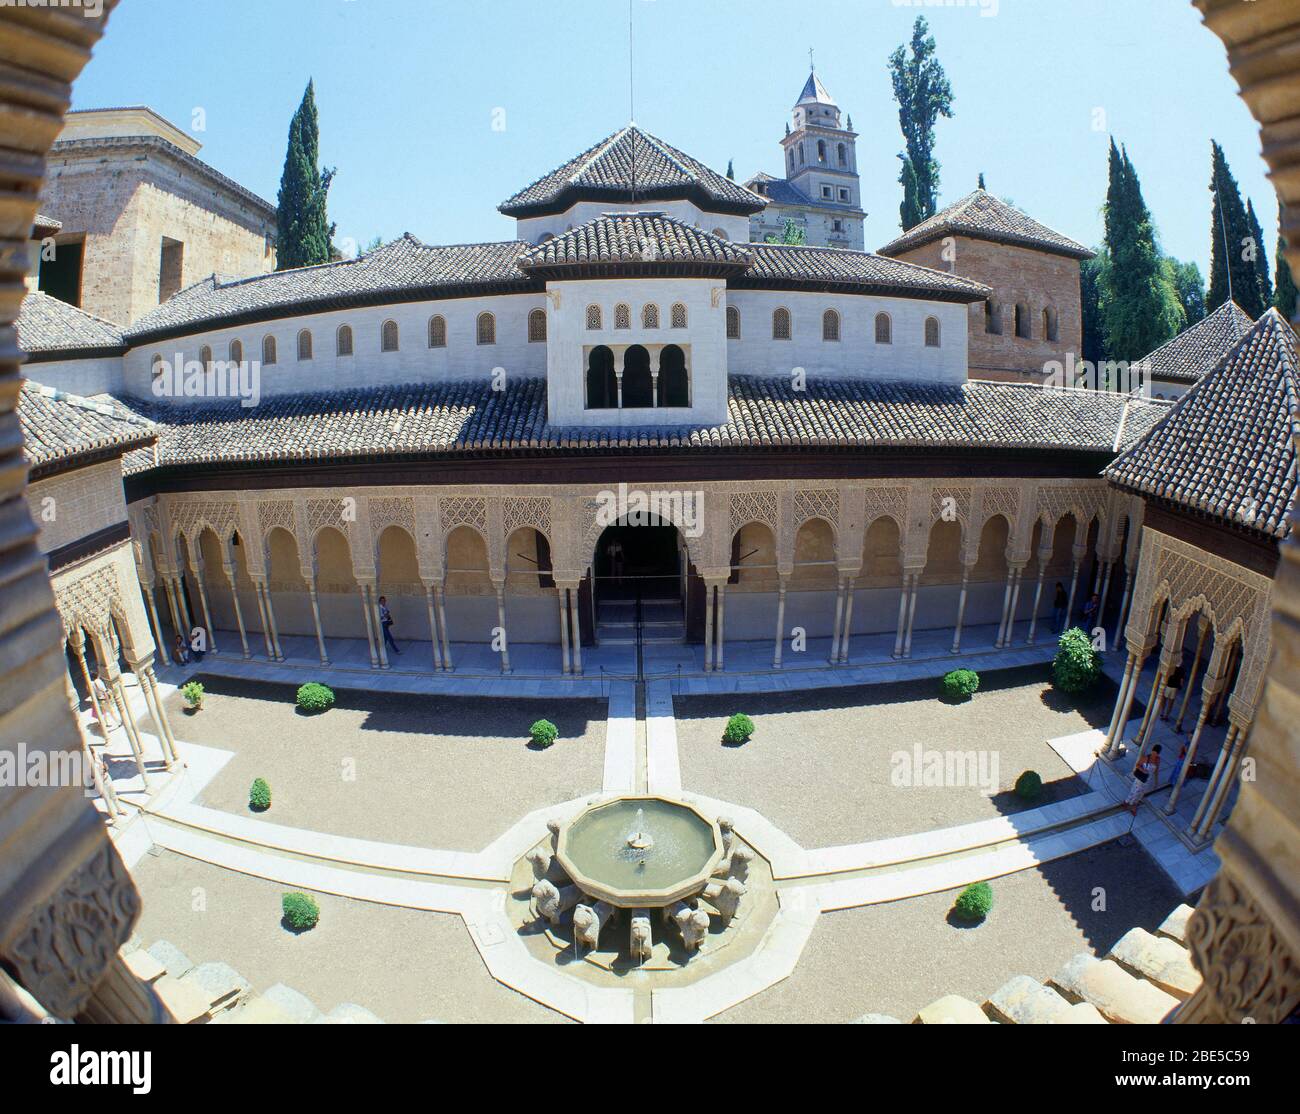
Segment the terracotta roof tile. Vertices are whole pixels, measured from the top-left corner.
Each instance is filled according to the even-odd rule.
[[[924,221],[880,249],[880,255],[896,255],[950,235],[957,235],[1034,248],[1079,259],[1092,258],[1094,252],[1043,225],[984,190],[978,189],[969,195]]]

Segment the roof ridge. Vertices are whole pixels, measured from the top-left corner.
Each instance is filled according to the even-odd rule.
[[[637,127],[636,131],[647,139],[660,150],[661,154],[675,165],[689,179],[693,182],[699,182],[699,174],[684,164],[674,153],[675,149],[670,147],[667,143],[652,134]]]
[[[52,303],[56,303],[79,314],[106,326],[120,333],[123,331],[124,326],[74,305],[53,296],[42,290],[29,290],[25,296],[38,295]]]
[[[588,150],[586,157],[577,170],[567,180],[572,184],[576,184],[578,180],[587,169],[610,149],[615,143],[633,128],[629,125],[618,130]],[[545,174],[538,178],[537,183],[554,174],[553,170],[550,174]],[[581,154],[576,158],[583,159]]]

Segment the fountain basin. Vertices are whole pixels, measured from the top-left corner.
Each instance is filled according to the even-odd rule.
[[[701,893],[724,854],[722,834],[716,821],[689,804],[655,796],[624,797],[594,805],[559,829],[556,856],[574,884],[585,894],[621,909],[659,908]]]

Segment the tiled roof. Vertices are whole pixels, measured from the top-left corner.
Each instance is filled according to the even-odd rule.
[[[545,378],[515,379],[506,391],[494,391],[489,383],[443,383],[266,398],[257,408],[244,409],[235,400],[205,409],[173,409],[132,399],[125,402],[158,420],[160,435],[158,465],[191,467],[227,463],[327,461],[344,458],[425,457],[450,454],[642,451],[668,449],[691,452],[785,448],[869,449],[890,447],[1008,449],[1109,453],[1145,432],[1167,407],[1121,395],[977,381],[951,386],[810,378],[805,392],[795,391],[788,379],[740,375],[730,377],[728,422],[716,427],[651,426],[607,429],[556,427],[547,424]],[[127,467],[138,472],[153,466],[152,454]]]
[[[45,214],[38,213],[33,223],[33,232],[49,234],[56,233],[62,229],[62,222]]]
[[[17,322],[19,345],[29,356],[37,360],[48,354],[67,359],[74,354],[89,356],[121,354],[125,349],[122,331],[119,327],[40,291],[32,291],[24,297]]]
[[[428,246],[408,235],[355,259],[234,280],[212,276],[178,293],[134,323],[125,333],[131,343],[192,331],[196,326],[210,328],[272,317],[449,295],[460,292],[502,292],[543,288],[518,268],[519,255],[530,245],[519,241],[449,246]]]
[[[152,442],[156,432],[151,422],[119,405],[97,402],[64,393],[29,381],[22,384],[17,411],[24,439],[24,451],[35,475],[73,464],[80,458],[114,448],[120,455]]]
[[[1277,310],[1270,309],[1217,367],[1195,384],[1138,443],[1105,471],[1115,484],[1281,539],[1289,533],[1288,514],[1297,493],[1296,437],[1299,432],[1300,386],[1295,334]]]
[[[951,235],[962,235],[973,238],[1034,248],[1083,260],[1094,256],[1092,251],[1043,225],[984,190],[979,189],[913,228],[880,249],[882,255],[895,255]]]
[[[714,274],[739,273],[749,265],[752,257],[750,251],[659,212],[606,214],[524,253],[519,265],[526,272],[553,277],[578,270],[588,270],[608,264],[617,264],[621,273],[631,265],[651,269],[690,267],[703,268]]]
[[[813,103],[837,107],[836,103],[814,70],[806,82],[799,99],[795,104],[799,105]]]
[[[1193,383],[1217,366],[1251,328],[1254,322],[1235,302],[1227,301],[1212,313],[1153,352],[1143,360],[1151,378]]]
[[[632,125],[619,131],[535,182],[498,207],[507,216],[520,217],[562,212],[581,199],[625,203],[635,200],[692,200],[705,210],[748,214],[762,210],[766,201],[656,137]]]
[[[733,282],[737,287],[810,286],[816,290],[866,292],[964,302],[980,301],[991,293],[988,287],[956,275],[870,253],[832,248],[760,244],[747,245],[755,261],[743,277]]]
[[[748,188],[760,183],[762,187],[761,195],[768,198],[770,202],[780,205],[795,206],[809,206],[817,204],[812,199],[787,179],[781,179],[765,173],[761,173],[751,178],[746,184]]]

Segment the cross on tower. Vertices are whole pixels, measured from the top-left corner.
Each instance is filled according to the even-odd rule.
[[[810,48],[809,52],[810,62],[810,69],[815,72],[815,65],[814,48]]]

